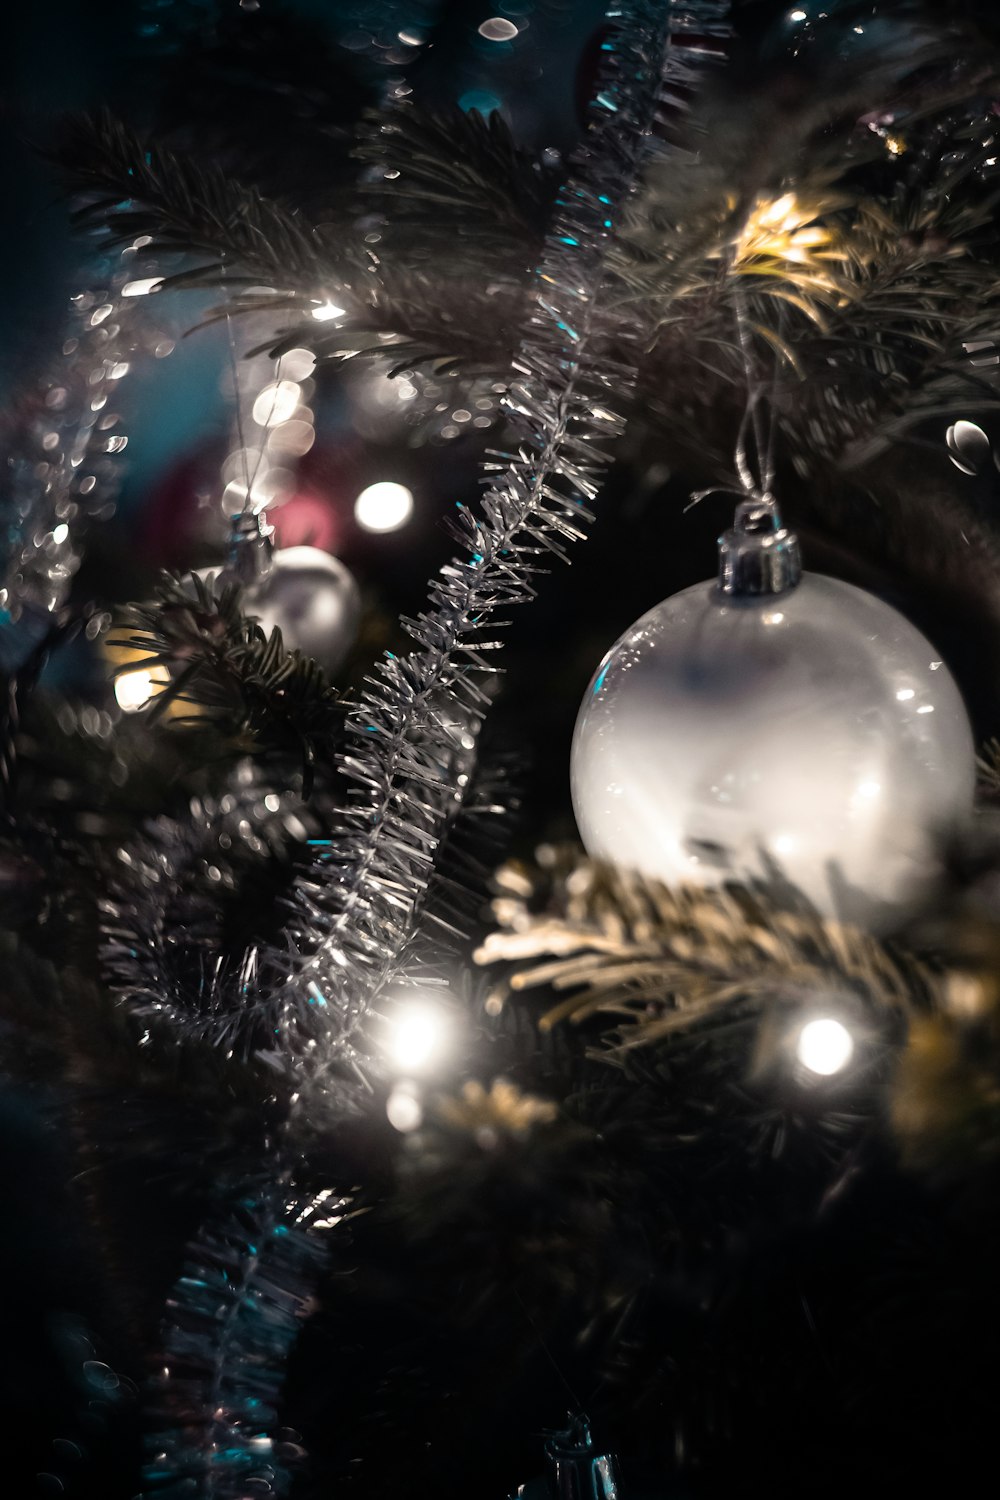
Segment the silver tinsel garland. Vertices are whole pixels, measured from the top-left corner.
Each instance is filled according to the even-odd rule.
[[[647,158],[661,107],[675,108],[727,34],[728,5],[719,0],[629,0],[612,8],[590,128],[558,198],[505,406],[512,447],[489,462],[490,480],[479,514],[460,503],[454,532],[466,555],[445,565],[431,584],[429,609],[402,623],[418,646],[409,656],[386,655],[347,728],[354,743],[341,762],[353,786],[345,816],[308,878],[298,884],[290,933],[304,956],[290,965],[286,954],[271,954],[270,972],[292,969],[277,988],[279,1025],[273,1057],[315,1102],[317,1088],[341,1109],[378,1069],[365,1029],[387,991],[406,981],[406,960],[443,839],[462,808],[465,787],[448,771],[448,742],[457,718],[475,739],[487,706],[507,610],[530,600],[546,559],[565,559],[568,545],[581,537],[608,458],[604,446],[623,431],[621,407],[635,380],[631,362],[609,359],[605,331],[612,317],[602,303],[607,255],[619,218]],[[644,330],[631,328],[636,355]]]
[[[174,346],[155,332],[139,312],[144,299],[121,295],[133,252],[127,250],[95,267],[92,286],[74,297],[62,353],[39,385],[31,414],[11,443],[0,487],[0,513],[5,550],[0,567],[0,607],[9,619],[8,635],[22,655],[44,636],[68,598],[88,523],[112,515],[119,481],[118,456],[127,444],[116,399],[120,383],[138,355],[167,353]]]
[[[351,719],[342,768],[352,785],[348,807],[306,876],[296,883],[288,949],[263,954],[253,973],[244,965],[245,1006],[273,1017],[274,1044],[266,1058],[289,1077],[294,1089],[292,1115],[275,1148],[271,1189],[248,1196],[221,1229],[206,1231],[170,1306],[166,1344],[181,1357],[168,1359],[155,1401],[163,1423],[145,1476],[150,1491],[213,1497],[286,1494],[291,1477],[269,1437],[284,1365],[315,1263],[311,1241],[286,1265],[278,1231],[289,1226],[295,1120],[316,1126],[328,1107],[332,1120],[357,1104],[381,1069],[369,1026],[396,987],[414,981],[414,944],[438,871],[444,842],[466,807],[476,740],[488,705],[508,609],[531,600],[547,561],[563,559],[583,533],[608,457],[605,446],[623,430],[621,407],[635,380],[631,361],[609,359],[605,332],[613,322],[620,346],[622,326],[603,304],[608,252],[617,224],[650,149],[660,107],[676,108],[705,57],[720,50],[729,6],[717,0],[625,0],[611,9],[592,123],[557,202],[505,405],[511,448],[491,459],[487,491],[478,512],[460,504],[454,530],[464,555],[446,565],[431,583],[428,609],[404,624],[417,647],[409,656],[386,655]],[[156,1011],[155,983],[145,985],[146,1006]],[[176,1022],[179,1008],[164,997],[163,1014]],[[643,330],[633,328],[636,353]]]
[[[302,1451],[292,1432],[278,1437],[276,1404],[288,1351],[305,1315],[324,1252],[315,1232],[317,1218],[328,1229],[347,1208],[346,1200],[293,1198],[287,1179],[245,1193],[224,1223],[203,1233],[189,1249],[186,1267],[169,1304],[162,1367],[151,1383],[150,1418],[163,1427],[149,1436],[144,1474],[149,1490],[164,1498],[198,1496],[202,1500],[241,1500],[285,1494],[291,1470]]]

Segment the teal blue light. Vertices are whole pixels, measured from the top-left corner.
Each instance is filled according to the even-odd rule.
[[[500,108],[501,103],[500,98],[490,91],[482,89],[472,89],[463,94],[458,101],[460,108],[467,113],[473,109],[486,117]]]

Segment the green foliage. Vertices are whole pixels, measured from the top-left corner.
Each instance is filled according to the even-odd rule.
[[[319,359],[337,361],[359,354],[385,353],[387,340],[408,364],[435,360],[504,373],[532,259],[540,241],[554,180],[515,146],[503,122],[457,111],[447,118],[400,106],[387,115],[384,138],[370,122],[357,149],[363,161],[382,164],[382,176],[358,186],[355,199],[323,210],[322,223],[237,181],[210,160],[150,143],[105,111],[70,121],[53,156],[64,178],[85,200],[74,216],[80,228],[100,228],[109,248],[148,236],[138,255],[153,260],[177,253],[200,262],[163,277],[163,290],[226,287],[227,303],[207,320],[229,313],[272,313],[289,325],[268,347],[276,354],[295,345],[311,348]],[[391,199],[393,255],[384,260],[353,227],[359,215],[385,215]],[[331,296],[348,314],[331,324],[314,321],[311,308]],[[396,215],[395,176],[399,173],[401,213]]]
[[[518,147],[503,116],[497,112],[485,117],[475,110],[424,110],[406,101],[367,115],[355,155],[370,170],[362,191],[366,205],[385,216],[383,233],[393,245],[437,259],[446,243],[452,252],[456,235],[462,259],[495,261],[498,256],[517,256],[543,239],[559,177],[554,169],[538,163],[529,152]]]
[[[818,916],[800,900],[782,904],[779,885],[773,891],[670,889],[627,872],[599,865],[566,847],[552,866],[534,869],[516,865],[498,871],[494,912],[498,925],[476,953],[479,963],[511,965],[506,984],[512,991],[549,990],[554,1002],[540,1022],[545,1029],[565,1020],[596,1021],[621,1048],[648,1045],[746,1012],[802,1008],[818,993],[835,994],[846,1004],[890,1024],[933,1003],[935,978],[914,958],[888,950],[872,936]]]
[[[614,250],[618,311],[605,330],[609,351],[641,329],[648,339],[639,371],[639,408],[661,443],[686,452],[692,427],[705,433],[700,455],[709,479],[726,476],[745,388],[748,351],[755,377],[771,385],[782,454],[801,475],[831,465],[859,468],[931,419],[994,407],[996,382],[965,346],[989,343],[1000,306],[1000,279],[989,243],[996,196],[987,185],[993,148],[977,102],[1000,71],[994,38],[983,35],[973,9],[943,17],[914,2],[868,44],[811,59],[809,87],[789,88],[777,124],[767,75],[703,100],[683,127],[690,154],[653,157]],[[330,362],[390,351],[399,370],[425,364],[434,371],[506,380],[529,282],[550,214],[558,173],[518,147],[502,116],[426,110],[406,100],[364,117],[354,151],[364,170],[352,191],[311,219],[301,209],[268,199],[195,155],[150,145],[105,114],[75,124],[58,154],[67,182],[90,198],[78,215],[85,226],[103,225],[111,244],[148,234],[147,253],[180,252],[196,263],[167,278],[166,286],[227,286],[227,310],[271,314],[280,330],[266,345],[274,354],[302,344]],[[311,307],[328,296],[347,310],[343,318],[317,323]],[[773,234],[766,230],[769,207],[788,202]],[[971,27],[981,49],[973,64],[966,53]]]
[[[167,285],[267,284],[276,293],[318,288],[330,268],[333,239],[294,210],[234,180],[220,165],[193,152],[175,151],[149,142],[105,111],[76,118],[67,123],[61,145],[52,155],[61,171],[87,200],[74,214],[78,227],[103,229],[102,244],[112,249],[149,234],[147,255],[179,253],[188,257],[209,257],[209,264],[187,270],[167,279]]]
[[[147,721],[161,719],[168,709],[187,706],[210,716],[216,729],[228,738],[259,750],[296,748],[301,757],[307,797],[318,757],[329,763],[343,725],[343,702],[317,662],[297,650],[288,651],[277,628],[268,637],[256,622],[242,614],[240,587],[166,575],[153,603],[129,605],[121,614],[123,634],[117,643],[144,654],[120,669],[166,669],[170,679],[146,712]],[[191,714],[173,719],[176,724],[197,727],[198,719]]]

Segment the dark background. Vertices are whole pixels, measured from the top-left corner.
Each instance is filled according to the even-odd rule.
[[[18,5],[3,18],[5,83],[0,139],[6,193],[0,264],[0,395],[10,423],[62,337],[67,299],[84,278],[87,247],[73,236],[54,175],[40,154],[65,112],[102,105],[152,130],[202,118],[219,125],[212,76],[224,81],[231,134],[251,136],[275,191],[304,192],[326,164],[305,137],[268,136],[268,94],[243,78],[229,40],[196,76],[178,64],[178,34],[264,24],[275,27],[275,71],[280,74],[282,17],[304,18],[342,48],[336,91],[308,53],[285,58],[285,78],[307,98],[313,86],[330,133],[329,172],[343,173],[348,128],[394,66],[370,40],[390,28],[425,27],[432,42],[406,74],[422,101],[505,111],[525,145],[566,152],[578,135],[603,7],[594,0],[476,3],[270,4],[242,18],[238,3],[53,0],[43,8]],[[730,505],[719,497],[685,513],[685,500],[704,475],[672,473],[630,440],[616,465],[589,543],[546,586],[510,637],[508,689],[490,725],[488,750],[514,756],[523,814],[508,830],[516,846],[572,832],[567,767],[575,710],[598,659],[624,628],[662,598],[714,570],[714,541]],[[91,1260],[65,1180],[71,1171],[66,1143],[44,1123],[47,1100],[11,1089],[2,1101],[0,1276],[3,1315],[0,1411],[14,1473],[20,1455],[44,1453],[25,1482],[11,1476],[11,1495],[59,1492],[34,1476],[67,1468],[51,1444],[76,1423],[81,1340],[115,1326],[115,1269]],[[90,543],[78,593],[114,602],[141,593],[161,567],[210,562],[220,532],[199,528],[195,492],[211,491],[231,434],[231,391],[224,339],[218,328],[183,337],[205,304],[177,296],[160,310],[177,345],[171,356],[135,373],[122,387],[124,429],[129,435],[119,513]],[[371,649],[395,640],[395,617],[422,606],[427,578],[452,550],[439,523],[456,498],[475,494],[478,460],[490,437],[466,436],[449,445],[356,430],[346,384],[331,374],[316,395],[318,440],[311,475],[338,530],[338,549],[366,593]],[[974,698],[981,638],[949,604],[926,600],[904,576],[876,581],[932,635]],[[372,538],[351,522],[353,498],[364,484],[383,477],[401,477],[415,490],[415,519],[398,533]],[[124,1490],[135,1460],[134,1428],[127,1420],[89,1438],[104,1500]],[[816,534],[806,555],[813,565],[872,583],[850,540]],[[75,654],[50,669],[80,693],[102,702],[109,692],[107,663]],[[771,1435],[795,1452],[795,1371],[791,1371],[783,1422],[761,1423],[743,1450],[766,1466]],[[757,41],[781,21],[787,5],[750,4],[737,7],[743,39]],[[363,1305],[350,1330],[374,1387],[382,1354]],[[482,42],[476,30],[483,18],[506,10],[523,28],[511,46]],[[831,1409],[827,1425],[809,1441],[837,1445],[838,1413]],[[130,1388],[120,1385],[104,1393],[109,1411],[134,1400]],[[366,1387],[358,1385],[354,1417],[371,1422]],[[533,1444],[537,1409],[526,1398],[521,1418]],[[174,1268],[150,1268],[150,1297]],[[435,1347],[428,1362],[444,1368],[452,1351]],[[725,1477],[754,1493],[755,1473]],[[491,1415],[480,1411],[475,1430],[488,1439]],[[414,1316],[414,1341],[426,1337],[427,1323]],[[386,1253],[386,1285],[394,1276],[391,1246]],[[432,1387],[425,1420],[437,1420]],[[763,1283],[781,1273],[761,1265]]]

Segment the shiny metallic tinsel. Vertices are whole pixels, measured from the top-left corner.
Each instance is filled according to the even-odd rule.
[[[565,558],[567,544],[581,537],[607,458],[602,445],[623,431],[619,408],[634,382],[633,363],[610,359],[604,333],[610,321],[601,296],[614,226],[642,168],[661,106],[676,107],[700,64],[725,37],[728,6],[718,0],[630,0],[612,9],[591,127],[557,203],[505,407],[514,447],[494,460],[480,516],[461,504],[454,532],[468,555],[445,566],[431,584],[429,610],[403,624],[418,646],[411,655],[384,659],[348,726],[354,743],[341,764],[353,786],[344,821],[308,878],[298,884],[291,935],[305,955],[291,966],[286,955],[272,957],[273,969],[292,968],[278,988],[280,1026],[273,1061],[292,1068],[303,1086],[328,1084],[338,1106],[350,1102],[350,1076],[362,1082],[375,1067],[363,1030],[385,989],[404,978],[406,956],[443,837],[462,806],[464,791],[447,769],[445,749],[450,719],[463,715],[474,738],[483,718],[506,610],[531,598],[546,557]]]
[[[487,689],[506,609],[529,600],[546,557],[565,557],[567,544],[579,538],[607,458],[600,444],[620,434],[623,423],[615,408],[634,382],[630,365],[610,362],[601,332],[606,255],[618,215],[637,179],[661,102],[675,105],[708,38],[724,36],[726,6],[716,0],[627,0],[612,10],[592,128],[560,198],[537,277],[536,292],[506,403],[514,448],[495,463],[480,517],[461,505],[455,533],[469,555],[444,567],[431,585],[429,609],[405,625],[418,648],[408,657],[387,656],[349,724],[353,745],[341,762],[353,788],[344,821],[297,890],[289,936],[304,957],[272,952],[259,974],[257,994],[277,1007],[273,1062],[294,1077],[299,1113],[326,1100],[346,1109],[378,1067],[363,1032],[386,988],[405,978],[420,915],[451,823],[464,810],[476,737],[489,701]],[[168,1424],[147,1482],[201,1498],[284,1493],[288,1479],[268,1441],[266,1407],[273,1407],[295,1319],[267,1325],[263,1359],[253,1344],[255,1309],[284,1284],[272,1278],[255,1224],[207,1236],[194,1273],[178,1286],[169,1339],[194,1373],[166,1376],[161,1405]],[[287,1168],[268,1199],[272,1241]]]
[[[27,642],[45,631],[53,615],[64,605],[79,564],[82,538],[88,521],[112,515],[117,487],[117,456],[127,446],[116,401],[119,385],[137,354],[157,342],[144,326],[138,307],[145,299],[120,296],[130,252],[116,258],[109,279],[73,298],[70,325],[59,358],[39,387],[34,410],[8,451],[0,487],[0,515],[6,548],[0,579],[0,606],[22,630]]]
[[[117,457],[127,446],[115,400],[119,384],[139,354],[161,357],[172,351],[173,341],[157,332],[144,312],[145,296],[123,296],[137,248],[129,245],[119,252],[91,258],[86,286],[71,299],[71,310],[60,354],[39,384],[28,419],[13,425],[0,473],[0,670],[13,674],[49,634],[55,614],[65,605],[80,562],[88,522],[113,515],[120,479]],[[213,25],[217,0],[176,0],[170,18],[160,0],[140,0],[139,11],[147,15],[136,31],[140,50],[154,55],[171,50],[185,29],[204,35]],[[146,261],[143,274],[148,279],[152,269]]]
[[[207,1041],[242,1056],[262,1041],[262,1028],[274,1023],[265,1005],[248,1003],[258,990],[259,950],[248,947],[237,962],[229,966],[221,949],[222,905],[235,895],[246,859],[286,861],[290,850],[318,832],[323,800],[317,794],[309,805],[291,791],[276,792],[253,759],[239,762],[222,795],[192,797],[183,820],[162,816],[148,822],[137,837],[118,849],[98,905],[102,930],[101,960],[106,981],[136,1015],[164,1020],[188,1038]]]
[[[293,1460],[300,1452],[293,1433],[283,1442],[276,1439],[276,1403],[287,1355],[304,1319],[324,1254],[312,1231],[319,1210],[327,1227],[347,1208],[346,1200],[290,1200],[287,1180],[242,1198],[225,1223],[202,1234],[189,1249],[187,1263],[169,1304],[163,1367],[152,1383],[151,1420],[162,1428],[149,1437],[144,1468],[145,1493],[172,1500],[247,1500],[250,1495],[272,1500],[287,1493]]]

